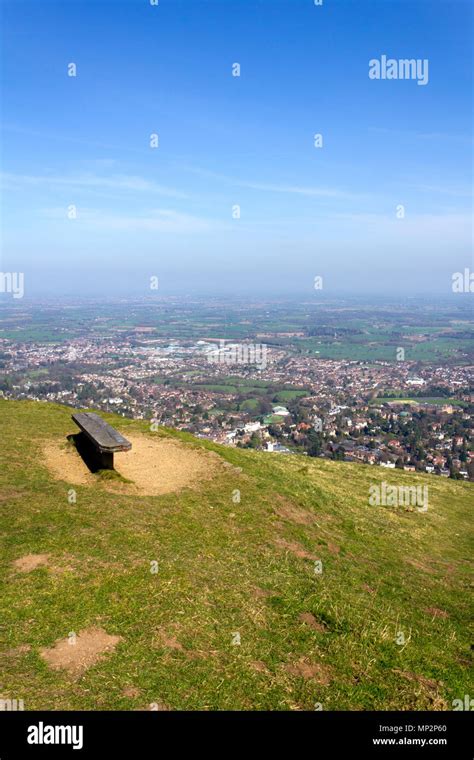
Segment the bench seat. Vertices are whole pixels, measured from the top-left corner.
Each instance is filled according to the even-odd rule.
[[[72,415],[73,420],[93,445],[96,451],[99,455],[99,462],[102,469],[113,469],[113,453],[127,451],[132,448],[132,444],[123,436],[97,414],[86,412],[80,412]]]

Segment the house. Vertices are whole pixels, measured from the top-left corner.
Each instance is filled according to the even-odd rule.
[[[286,407],[282,406],[274,406],[272,412],[273,414],[279,416],[288,416],[290,413]]]
[[[279,443],[269,442],[267,442],[266,447],[264,450],[268,452],[279,453],[283,453],[288,454],[293,453],[288,448]]]
[[[256,422],[248,423],[244,425],[244,430],[246,433],[250,433],[255,432],[261,429],[262,425],[259,421]]]
[[[313,427],[309,424],[304,422],[302,422],[297,425],[297,430],[299,431],[303,431],[311,429]]]
[[[454,409],[452,405],[448,404],[441,407],[441,411],[445,413],[450,415],[454,413]]]

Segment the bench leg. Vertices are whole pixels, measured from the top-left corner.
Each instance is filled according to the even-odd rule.
[[[100,469],[113,470],[114,468],[113,453],[100,453]]]

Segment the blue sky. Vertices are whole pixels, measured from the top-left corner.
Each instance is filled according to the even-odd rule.
[[[472,3],[440,0],[324,0],[320,7],[311,0],[160,0],[157,8],[147,0],[77,0],[41,2],[2,0],[2,271],[24,271],[27,293],[148,293],[149,277],[159,276],[161,293],[313,293],[314,276],[322,275],[324,292],[379,293],[450,292],[452,273],[472,265],[472,57]],[[429,81],[424,87],[413,80],[370,80],[369,60],[382,57],[429,60]],[[150,148],[150,134],[159,134],[159,149]],[[314,133],[323,135],[323,148],[314,148]],[[66,75],[70,62],[77,64],[77,77]],[[241,77],[232,77],[232,64],[241,65]],[[68,207],[76,207],[77,219],[68,219]],[[240,220],[232,217],[234,205],[240,206]]]

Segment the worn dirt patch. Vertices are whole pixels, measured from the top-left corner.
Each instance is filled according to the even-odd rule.
[[[429,607],[424,609],[429,614],[434,617],[448,618],[449,614],[444,610],[440,609],[436,607]]]
[[[253,593],[256,598],[266,598],[274,596],[274,592],[266,590],[259,587],[255,587]]]
[[[14,658],[19,657],[31,651],[31,646],[28,644],[24,644],[6,651],[6,656]]]
[[[178,652],[189,660],[205,659],[216,656],[219,652],[215,651],[206,651],[189,649],[182,645],[173,631],[179,634],[181,627],[177,624],[170,624],[167,629],[163,628],[157,629],[152,641],[152,646],[155,648],[168,650],[163,657],[167,658],[172,657],[172,652]]]
[[[417,569],[425,572],[431,574],[435,574],[435,570],[431,566],[416,559],[411,558],[406,558],[406,562],[407,562],[411,565]]]
[[[123,689],[122,694],[124,696],[130,698],[135,698],[139,696],[141,692],[141,691],[138,687],[128,686]]]
[[[157,644],[162,647],[169,649],[180,651],[184,649],[182,645],[175,636],[170,635],[166,635],[163,631],[158,636]]]
[[[292,552],[296,556],[300,558],[309,559],[315,561],[319,558],[317,556],[309,552],[300,544],[296,542],[286,540],[281,538],[277,538],[274,543],[279,548]]]
[[[451,709],[444,698],[440,694],[439,690],[444,685],[442,681],[438,681],[410,671],[404,671],[400,669],[393,669],[393,672],[399,675],[406,680],[415,684],[415,694],[418,689],[418,693],[423,695],[424,698],[427,699],[430,705],[430,709],[438,711]]]
[[[24,497],[24,490],[20,490],[15,488],[5,488],[5,486],[0,494],[0,504],[9,502]]]
[[[43,448],[44,462],[54,477],[74,485],[99,486],[111,492],[135,495],[158,495],[178,491],[186,487],[196,486],[202,481],[212,478],[222,464],[220,457],[213,452],[204,452],[182,442],[143,435],[131,435],[127,433],[127,437],[133,445],[130,452],[120,452],[114,455],[114,465],[117,473],[131,482],[126,484],[118,479],[106,480],[90,471],[74,446],[49,442]]]
[[[274,511],[278,516],[287,521],[301,525],[309,526],[316,524],[316,517],[310,512],[288,501],[281,499],[277,506],[274,507]]]
[[[298,661],[285,666],[285,670],[292,675],[315,680],[322,685],[327,685],[331,682],[330,667],[320,663],[314,663],[305,658],[303,658]]]
[[[396,668],[393,671],[407,680],[417,683],[426,688],[431,690],[438,689],[440,684],[434,680],[418,674],[408,671],[404,671],[400,669]]]
[[[155,647],[178,651],[184,651],[184,647],[180,642],[177,637],[181,631],[181,627],[179,623],[170,623],[165,627],[160,627],[156,629],[152,641],[152,646]]]
[[[264,673],[269,673],[269,671],[267,667],[263,661],[259,660],[255,661],[250,662],[250,666],[255,672]]]
[[[29,572],[39,567],[48,565],[49,554],[30,554],[22,557],[14,561],[13,564],[14,567],[21,572]]]
[[[327,629],[322,623],[318,622],[314,615],[308,612],[299,614],[299,620],[312,628],[312,629],[323,633],[327,631]]]
[[[58,640],[53,647],[40,649],[40,653],[43,658],[54,671],[64,669],[73,675],[79,675],[91,666],[102,659],[105,653],[113,651],[121,639],[121,636],[109,635],[102,628],[90,627],[79,632],[76,637],[75,644],[71,644],[69,638]]]

